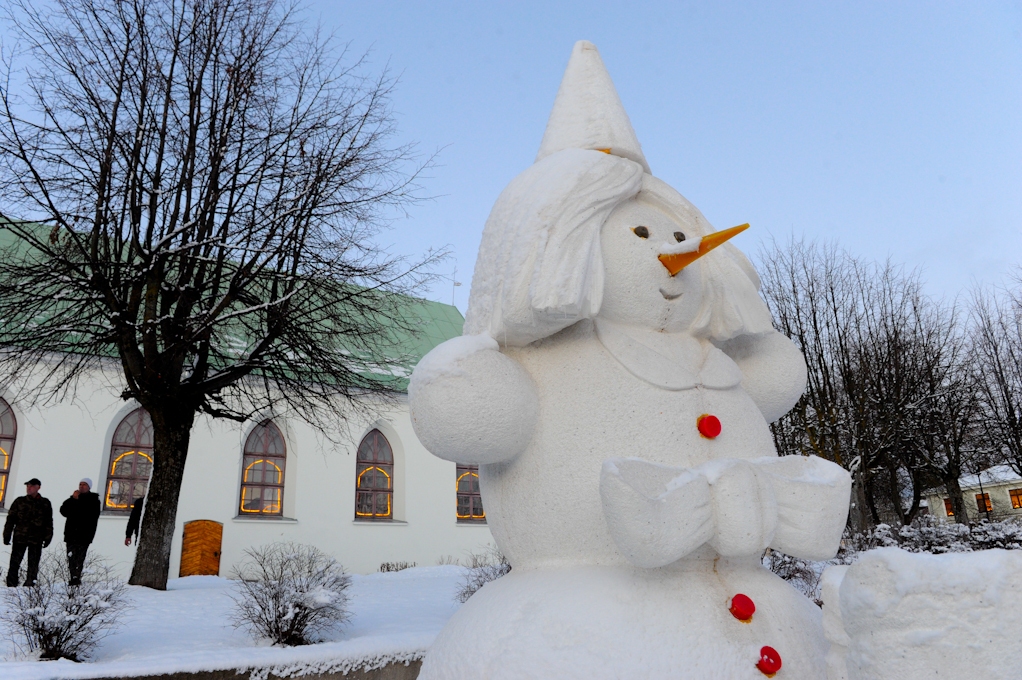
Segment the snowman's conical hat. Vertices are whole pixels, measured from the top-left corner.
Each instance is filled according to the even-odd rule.
[[[583,40],[575,44],[563,78],[536,158],[537,162],[548,156],[566,149],[580,149],[599,150],[637,162],[649,173],[649,168],[627,114],[595,45]]]

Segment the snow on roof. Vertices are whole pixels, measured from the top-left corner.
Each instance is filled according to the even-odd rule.
[[[1008,483],[1016,481],[1022,481],[1022,477],[1013,469],[1007,464],[990,467],[979,474],[968,474],[961,477],[959,481],[961,488],[977,488],[982,482],[982,485],[994,485]]]

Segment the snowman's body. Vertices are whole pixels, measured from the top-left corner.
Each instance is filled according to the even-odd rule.
[[[792,407],[805,387],[805,363],[795,346],[773,329],[749,261],[729,246],[698,260],[713,229],[695,207],[650,173],[594,48],[583,42],[576,47],[537,163],[513,181],[494,206],[480,246],[464,336],[444,343],[419,362],[408,389],[414,428],[425,447],[444,459],[478,464],[489,529],[514,569],[506,576],[485,586],[456,613],[427,654],[420,678],[760,678],[760,651],[769,645],[784,659],[780,677],[812,680],[825,677],[825,646],[818,607],[759,564],[767,546],[800,557],[823,559],[834,555],[847,512],[850,478],[840,467],[815,458],[777,457],[768,424]],[[570,129],[564,106],[594,107],[595,92],[606,100],[577,132]],[[739,621],[728,608],[737,593],[753,598],[757,611],[749,622]],[[697,426],[706,415],[719,420],[719,432]],[[677,267],[677,253],[696,253],[700,253]]]
[[[593,321],[582,321],[555,335],[524,348],[506,348],[502,353],[518,362],[534,381],[539,399],[538,419],[532,441],[522,454],[508,462],[481,466],[480,477],[490,529],[501,548],[517,567],[562,566],[568,564],[624,565],[628,563],[615,546],[604,519],[600,491],[601,468],[606,459],[636,457],[655,464],[688,469],[717,458],[748,459],[777,455],[768,427],[755,404],[739,385],[717,390],[699,385],[683,390],[666,390],[633,376],[598,339]],[[695,423],[701,414],[715,414],[723,424],[721,434],[713,441],[701,436]],[[706,348],[734,366],[731,361],[713,346]]]
[[[570,567],[515,571],[483,587],[453,616],[427,653],[419,679],[482,678],[516,680],[525,678],[747,680],[760,680],[766,676],[756,668],[759,651],[766,643],[780,651],[784,665],[777,677],[816,680],[826,679],[825,655],[828,648],[821,632],[820,608],[770,572],[749,559],[735,563],[705,555],[652,571],[627,567]],[[735,592],[744,592],[757,603],[757,612],[750,624],[739,622],[728,612],[728,603]]]
[[[514,565],[512,573],[484,587],[456,614],[430,650],[420,678],[716,678],[732,680],[764,677],[755,666],[761,646],[773,646],[784,660],[784,678],[824,678],[826,643],[822,636],[820,608],[760,565],[759,554],[723,559],[709,546],[658,570],[633,567],[616,547],[605,521],[600,489],[601,467],[608,457],[633,457],[675,468],[691,468],[719,458],[750,459],[776,455],[770,432],[756,404],[740,386],[668,390],[636,378],[598,338],[593,321],[582,321],[555,335],[524,348],[505,348],[504,353],[522,366],[534,382],[540,405],[534,435],[526,450],[509,462],[481,465],[480,474],[489,525],[499,547]],[[751,623],[738,622],[727,608],[736,592],[751,597],[758,607]],[[723,424],[721,434],[711,441],[695,428],[698,415],[715,414]],[[706,354],[720,353],[714,346],[702,347]],[[678,338],[679,344],[704,342]]]

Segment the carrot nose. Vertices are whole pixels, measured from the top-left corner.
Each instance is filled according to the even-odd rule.
[[[701,238],[697,249],[689,252],[660,254],[658,258],[667,269],[672,277],[682,270],[682,269],[720,245],[748,228],[750,224],[746,223],[741,225],[709,234]]]

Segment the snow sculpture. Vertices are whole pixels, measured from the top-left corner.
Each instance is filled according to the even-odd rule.
[[[868,552],[855,565],[829,567],[822,578],[824,629],[831,646],[828,656],[828,680],[884,680],[890,678],[969,678],[978,674],[991,678],[1015,678],[1022,666],[1022,646],[1018,639],[1018,623],[1022,609],[1022,551],[994,550],[938,555],[909,553],[897,548],[883,548]]]
[[[420,678],[626,677],[717,678],[824,678],[826,649],[819,608],[759,565],[765,547],[816,560],[834,555],[847,514],[850,479],[843,469],[817,458],[777,457],[767,424],[792,407],[805,388],[805,361],[791,342],[774,330],[751,263],[726,240],[740,229],[717,233],[694,206],[650,172],[640,146],[595,46],[576,43],[535,163],[503,190],[485,226],[472,285],[464,336],[443,344],[421,360],[408,391],[414,427],[426,449],[447,460],[478,464],[490,529],[514,570],[480,590],[450,621],[426,656]]]

